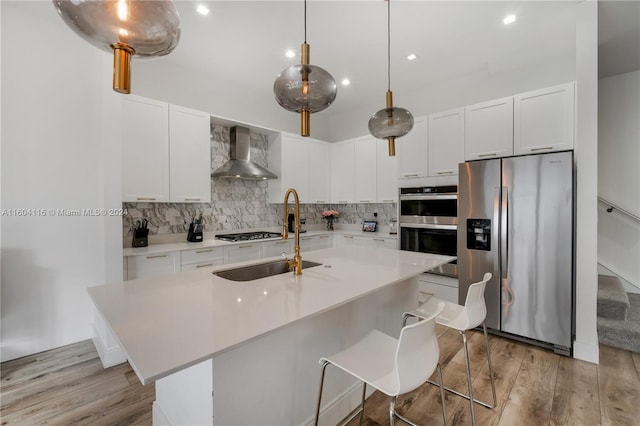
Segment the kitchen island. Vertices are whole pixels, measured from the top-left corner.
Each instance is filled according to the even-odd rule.
[[[246,282],[228,281],[207,271],[199,270],[90,288],[89,293],[99,312],[114,333],[142,384],[156,382],[156,400],[153,408],[154,424],[306,424],[312,419],[319,380],[318,358],[344,348],[374,328],[398,336],[402,311],[417,307],[418,289],[415,277],[455,258],[380,248],[359,247],[355,249],[327,249],[303,253],[303,259],[317,262],[321,265],[305,269],[300,277],[288,273]],[[361,387],[350,378],[333,371],[328,373],[321,421],[337,422],[357,405]],[[244,262],[233,266],[262,263],[264,260]],[[229,269],[229,264],[213,270]]]

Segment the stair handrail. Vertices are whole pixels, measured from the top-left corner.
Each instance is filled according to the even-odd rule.
[[[609,213],[611,213],[614,209],[630,217],[635,220],[635,221],[640,222],[640,216],[637,215],[625,209],[620,207],[616,204],[609,201],[599,196],[598,195],[598,200],[604,204],[608,205],[610,207],[605,210]]]

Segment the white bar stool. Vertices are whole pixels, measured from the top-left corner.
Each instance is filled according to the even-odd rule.
[[[463,341],[463,346],[466,364],[466,371],[468,386],[468,396],[445,386],[446,390],[469,400],[471,412],[472,424],[476,424],[475,419],[474,402],[491,409],[496,406],[496,394],[487,331],[485,322],[486,314],[486,307],[484,293],[486,284],[492,277],[492,273],[485,273],[482,281],[473,284],[469,287],[464,306],[432,297],[414,311],[406,312],[403,316],[403,325],[409,317],[416,317],[421,319],[432,318],[434,312],[440,311],[440,305],[444,303],[444,308],[436,317],[436,323],[456,330],[461,334]],[[483,327],[493,399],[493,404],[489,404],[473,398],[473,394],[466,331],[479,326],[481,323]],[[428,383],[437,384],[430,381]]]
[[[322,370],[315,420],[315,425],[318,425],[324,379],[326,368],[330,363],[364,382],[361,407],[352,418],[360,412],[360,424],[363,419],[366,388],[367,384],[392,397],[389,408],[390,424],[394,426],[396,417],[410,425],[414,424],[396,412],[395,407],[397,396],[417,389],[428,379],[437,367],[440,384],[443,381],[439,362],[439,348],[435,328],[435,317],[445,308],[443,303],[436,306],[434,314],[422,321],[403,327],[398,340],[374,329],[362,339],[348,348],[331,356],[320,359]],[[443,387],[440,385],[443,418],[446,426],[446,412]]]

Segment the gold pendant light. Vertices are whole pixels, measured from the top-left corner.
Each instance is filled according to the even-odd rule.
[[[169,0],[146,1],[142,0],[53,0],[53,4],[64,21],[75,33],[94,46],[114,54],[113,90],[126,94],[130,94],[130,64],[132,56],[147,58],[168,55],[176,46],[180,37],[180,19],[175,5]]]
[[[388,139],[389,156],[395,156],[395,139],[403,136],[410,132],[414,124],[414,120],[411,112],[403,108],[393,106],[393,95],[391,89],[390,64],[391,60],[390,49],[390,0],[385,0],[387,3],[387,13],[388,35],[387,39],[388,45],[388,89],[386,93],[386,108],[382,109],[377,112],[369,119],[368,126],[370,133],[375,137],[381,139]]]
[[[306,0],[304,0],[304,42],[301,46],[301,64],[288,67],[278,75],[274,83],[273,91],[278,104],[288,111],[296,112],[301,114],[301,136],[310,136],[310,114],[324,110],[333,103],[337,94],[337,85],[330,73],[318,66],[310,65],[310,47],[306,39]]]

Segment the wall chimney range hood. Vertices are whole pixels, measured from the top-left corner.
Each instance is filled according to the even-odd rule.
[[[252,180],[257,180],[276,179],[278,178],[275,174],[260,166],[250,160],[250,132],[248,128],[238,126],[230,127],[230,159],[211,174],[211,178],[230,178]]]

